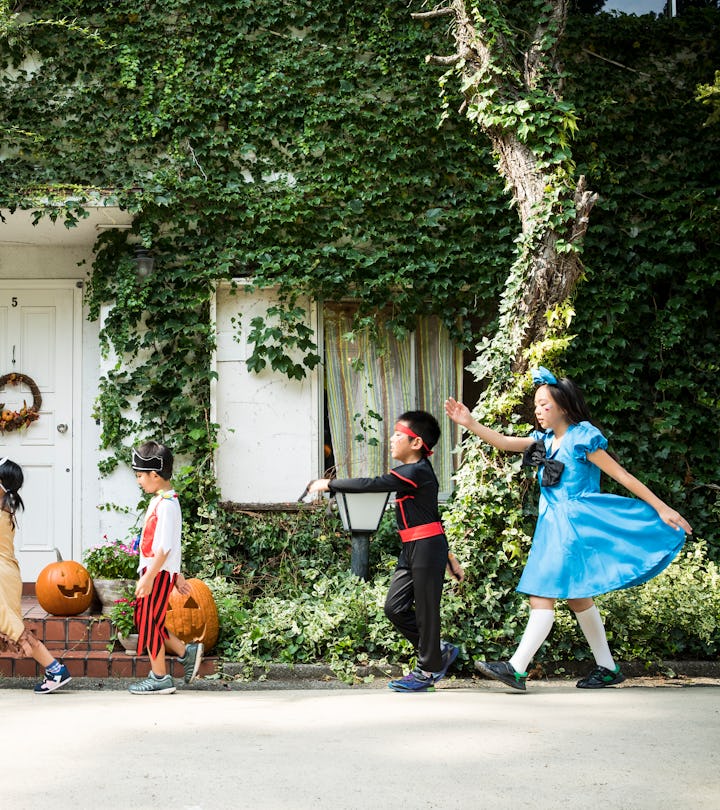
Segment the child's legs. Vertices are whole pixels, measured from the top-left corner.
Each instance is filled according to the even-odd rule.
[[[530,596],[531,612],[524,632],[520,642],[509,662],[517,672],[522,673],[526,671],[530,662],[549,634],[554,621],[554,608],[555,600],[550,598]]]
[[[162,676],[167,674],[166,652],[181,657],[185,656],[186,644],[171,632],[167,631],[168,635],[158,653],[156,657],[150,656],[152,670],[155,675]]]
[[[165,641],[164,647],[166,652],[182,658],[185,654],[187,645],[178,637],[168,630],[168,637]]]
[[[413,576],[404,554],[403,549],[389,587],[384,606],[385,614],[395,628],[417,649],[419,636],[414,606],[415,598]]]
[[[447,561],[447,543],[444,536],[421,539],[408,545],[414,546],[410,558],[415,596],[415,612],[419,638],[417,647],[418,651],[418,667],[427,672],[435,672],[442,669],[440,607]]]
[[[591,648],[594,657],[597,664],[610,670],[614,670],[615,662],[608,645],[605,628],[598,609],[591,598],[568,600],[569,607],[575,614],[577,620]]]
[[[31,632],[25,631],[19,640],[18,643],[25,654],[30,656],[38,663],[45,668],[51,665],[55,660],[54,656],[52,655],[42,642],[37,639]]]
[[[135,622],[139,632],[138,653],[142,653],[146,648],[151,661],[152,670],[155,675],[162,676],[166,674],[165,647],[168,642],[170,635],[165,626],[165,619],[171,591],[174,586],[175,576],[162,569],[155,578],[150,595],[138,599],[135,610]],[[171,647],[176,647],[177,637],[173,637],[176,641],[170,641]]]

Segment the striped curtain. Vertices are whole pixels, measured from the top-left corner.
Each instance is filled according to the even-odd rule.
[[[400,340],[386,332],[379,346],[364,335],[358,335],[352,342],[344,337],[352,330],[353,310],[347,307],[330,306],[325,309],[325,385],[332,444],[339,477],[375,476],[384,473],[393,464],[389,452],[389,437],[397,417],[406,410],[421,409],[432,413],[441,425],[441,438],[431,459],[443,494],[451,493],[455,458],[451,452],[459,437],[459,430],[444,416],[443,403],[448,394],[461,398],[462,352],[454,347],[445,328],[436,316],[421,319],[416,332]]]

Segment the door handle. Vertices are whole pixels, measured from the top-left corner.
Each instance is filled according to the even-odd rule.
[[[68,425],[63,423],[57,425],[57,431],[62,434],[66,433],[68,429]]]

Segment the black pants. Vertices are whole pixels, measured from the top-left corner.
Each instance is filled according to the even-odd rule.
[[[404,543],[385,601],[385,614],[392,623],[416,648],[418,655],[417,665],[423,670],[435,672],[441,669],[442,663],[440,647],[440,606],[448,553],[448,545],[444,534]]]

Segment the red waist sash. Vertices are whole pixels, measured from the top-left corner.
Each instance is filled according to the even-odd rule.
[[[423,524],[405,529],[400,529],[399,534],[403,543],[427,538],[438,535],[442,535],[445,533],[442,523],[438,521],[430,523]]]

